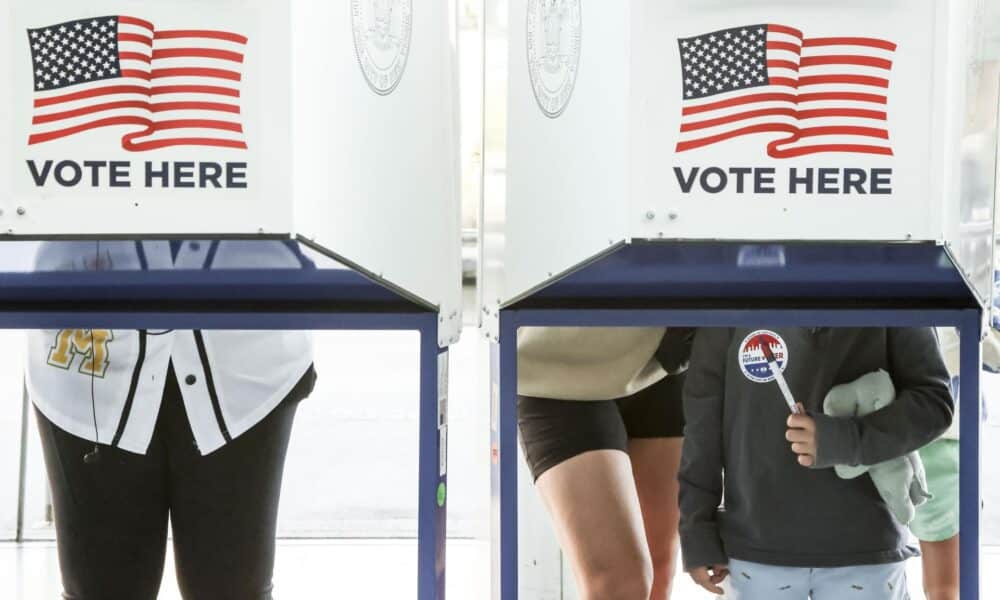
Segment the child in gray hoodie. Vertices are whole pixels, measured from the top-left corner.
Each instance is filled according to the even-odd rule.
[[[907,541],[906,529],[893,516],[868,476],[845,481],[834,472],[833,465],[871,465],[910,453],[938,437],[951,423],[954,408],[948,386],[948,376],[932,328],[778,328],[774,329],[701,329],[696,336],[684,393],[685,437],[680,474],[681,541],[685,568],[702,587],[717,594],[725,593],[720,585],[729,576],[730,597],[739,600],[807,599],[900,600],[907,598],[904,562],[918,553]],[[893,403],[865,417],[831,417],[824,414],[822,401],[833,386],[849,383],[880,368],[889,373],[898,392]],[[804,407],[804,414],[792,414],[771,367],[776,364],[794,400]]]

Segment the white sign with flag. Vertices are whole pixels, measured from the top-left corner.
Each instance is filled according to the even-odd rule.
[[[5,91],[0,102],[10,121],[5,124],[5,155],[0,171],[0,230],[17,235],[50,234],[287,233],[291,231],[290,154],[290,49],[287,8],[262,0],[95,1],[89,2],[15,0],[0,34]]]
[[[658,3],[643,2],[633,21],[633,38],[644,58],[655,45],[662,70],[653,75],[651,58],[641,59],[633,72],[632,109],[632,224],[643,237],[739,237],[772,239],[933,240],[942,236],[944,212],[942,190],[948,185],[946,163],[955,156],[943,155],[933,169],[931,148],[958,134],[946,128],[948,111],[960,110],[961,91],[950,88],[946,57],[963,48],[939,27],[956,17],[945,3],[928,0],[851,4],[831,10],[828,2],[759,2],[721,8],[683,0]],[[660,99],[655,103],[639,104],[650,92]]]

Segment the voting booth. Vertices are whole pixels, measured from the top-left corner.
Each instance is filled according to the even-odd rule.
[[[458,188],[457,81],[454,4],[399,0],[353,0],[349,2],[238,0],[117,0],[37,2],[14,0],[0,10],[0,132],[0,266],[0,326],[11,328],[240,329],[403,329],[421,332],[419,523],[419,598],[444,598],[448,346],[457,341],[461,326],[461,273]],[[151,262],[145,244],[183,240],[212,254],[217,244],[238,244],[229,260],[208,268],[209,259],[183,268]],[[83,270],[66,267],[72,260],[12,267],[28,243],[82,257]],[[277,243],[304,260],[279,269],[260,258]],[[145,260],[115,261],[106,249],[131,240]]]
[[[482,313],[487,336],[494,342],[492,399],[494,524],[493,598],[528,597],[517,573],[531,568],[530,557],[519,555],[516,418],[517,330],[532,326],[945,326],[961,328],[962,598],[979,599],[979,372],[983,309],[991,304],[997,162],[998,60],[984,51],[982,1],[890,0],[885,2],[642,0],[591,4],[576,0],[510,0],[506,189],[501,206],[485,205]]]

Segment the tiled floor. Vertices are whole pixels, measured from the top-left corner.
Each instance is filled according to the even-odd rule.
[[[341,600],[415,600],[415,544],[411,541],[324,540],[320,541],[282,541],[279,546],[275,574],[276,596],[279,600],[322,599]],[[0,544],[0,596],[6,600],[54,600],[59,597],[58,564],[54,544],[47,541],[22,545]],[[472,540],[451,540],[448,546],[447,597],[452,600],[489,600],[489,548],[485,542]],[[710,596],[697,588],[685,577],[681,577],[674,600],[710,600]],[[169,562],[159,600],[180,600]],[[990,549],[986,554],[984,573],[996,572],[1000,567],[1000,549]],[[919,561],[912,561],[910,567],[911,589],[915,600],[923,597],[919,590]],[[521,600],[561,600],[557,597],[545,598],[525,598]]]
[[[404,600],[415,598],[416,565],[415,543],[410,541],[282,541],[277,555],[275,579],[275,597],[281,600],[315,599],[346,600]],[[54,545],[48,541],[17,546],[13,544],[0,544],[0,598],[7,600],[56,600],[60,595],[58,561]],[[455,599],[485,599],[489,597],[489,551],[485,543],[457,540],[450,543],[448,561],[448,597]],[[180,600],[172,566],[172,556],[168,556],[168,563],[159,600]]]

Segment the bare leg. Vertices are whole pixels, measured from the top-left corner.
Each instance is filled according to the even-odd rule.
[[[960,600],[959,591],[960,587],[959,576],[959,535],[940,542],[920,542],[922,554],[923,582],[927,600]]]
[[[551,515],[561,547],[572,564],[583,600],[649,600],[653,576],[649,551],[644,533],[642,516],[629,458],[625,453],[614,450],[601,450],[584,453],[568,460],[547,471],[538,479],[537,487]]]
[[[650,600],[669,600],[673,588],[676,560],[679,553],[678,525],[679,521],[677,473],[679,468],[683,438],[651,438],[629,440],[629,451],[643,517],[648,544],[652,561],[654,577]]]

